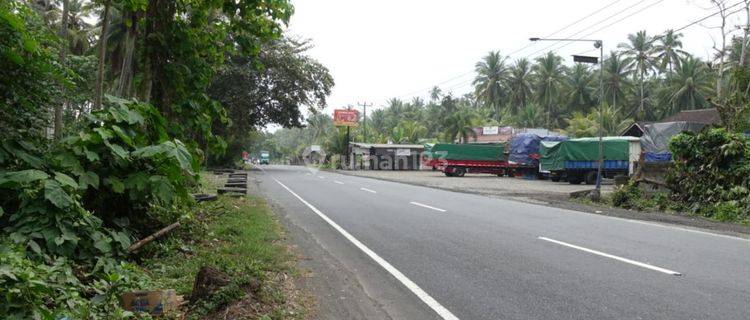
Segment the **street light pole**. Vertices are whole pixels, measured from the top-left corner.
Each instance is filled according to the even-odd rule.
[[[604,157],[603,132],[604,93],[603,80],[604,75],[603,70],[603,40],[585,39],[551,38],[547,38],[531,37],[529,41],[547,41],[570,42],[593,42],[595,48],[601,49],[600,50],[599,64],[600,68],[600,115],[599,119],[598,140],[599,149],[597,175],[596,184],[594,192],[591,196],[593,200],[599,200],[601,196],[601,185]]]
[[[604,156],[603,141],[603,129],[604,121],[603,117],[604,107],[604,94],[603,79],[604,75],[603,68],[603,41],[600,40],[596,42],[595,41],[594,46],[598,46],[600,50],[600,58],[599,62],[600,68],[600,111],[598,136],[599,140],[599,154],[597,174],[597,178],[595,190],[595,194],[591,195],[593,199],[598,201],[601,197],[601,183],[603,167]]]

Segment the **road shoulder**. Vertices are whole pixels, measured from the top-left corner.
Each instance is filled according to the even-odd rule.
[[[314,300],[311,314],[313,319],[434,319],[432,313],[426,309],[418,299],[408,292],[394,279],[355,248],[337,238],[336,234],[329,232],[328,226],[321,220],[320,226],[310,225],[309,221],[301,221],[299,215],[313,217],[306,210],[291,212],[274,197],[269,194],[270,190],[261,186],[261,179],[254,177],[253,183],[248,184],[249,192],[257,194],[265,199],[281,222],[286,232],[287,240],[296,255],[301,275],[298,285],[312,296]],[[264,174],[255,170],[254,174]]]

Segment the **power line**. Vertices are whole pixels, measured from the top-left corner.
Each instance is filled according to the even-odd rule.
[[[582,36],[581,38],[587,37],[601,31],[625,20],[654,6],[665,0],[658,0],[631,13],[615,21]],[[703,17],[671,31],[678,32],[688,28],[719,14],[727,11],[739,5],[744,3],[744,1],[740,1],[718,11]],[[600,24],[646,1],[642,0],[635,4],[590,26],[589,28]],[[469,80],[463,81],[446,88],[448,90],[462,87],[473,81]],[[526,59],[542,51],[548,49],[563,41],[557,41],[551,45],[525,56]],[[440,84],[452,81],[474,72],[473,70],[445,81]],[[605,9],[601,8],[583,18],[576,21],[576,23],[584,20],[588,17]],[[559,50],[573,43],[567,42],[553,50]],[[666,36],[666,32],[653,37],[652,41]],[[745,9],[742,8],[728,13],[727,17]],[[551,34],[553,35],[575,24],[575,22]],[[531,45],[526,46],[511,53],[508,57],[514,53],[520,52]],[[568,37],[573,37],[588,29],[588,28],[579,31]],[[579,53],[578,55],[582,55],[594,51],[594,49]],[[618,1],[608,4],[605,8],[612,5]],[[421,90],[409,95],[424,91]]]
[[[545,36],[546,37],[550,37],[555,35],[603,11],[620,2],[622,0],[615,0],[604,6],[592,12],[561,28]],[[462,78],[474,72],[474,70],[470,70],[470,71],[457,75],[446,80],[424,89],[416,90],[409,93],[397,96],[396,98],[401,98],[423,92],[429,90],[433,87],[448,83],[454,80]],[[509,57],[528,48],[535,43],[530,43],[514,51],[507,55],[505,55]],[[465,82],[461,82],[460,84],[465,84]],[[642,0],[642,2],[646,0]]]
[[[599,8],[598,10],[594,11],[570,24],[569,24],[562,28],[556,31],[544,36],[544,38],[548,38],[554,36],[560,32],[565,30],[572,26],[581,22],[604,10],[621,1],[622,0],[616,0],[603,7]],[[525,46],[508,54],[509,57],[525,49],[534,45],[534,42],[530,42]]]
[[[636,3],[601,20],[564,38],[573,38],[583,32],[603,23],[645,2],[647,0],[641,0]],[[564,41],[555,41],[553,43],[526,56],[528,58],[537,54],[548,50],[563,42]],[[633,14],[640,13],[643,9],[633,12]],[[566,42],[564,46],[569,45],[571,42]],[[656,3],[663,1],[664,0],[658,0]]]

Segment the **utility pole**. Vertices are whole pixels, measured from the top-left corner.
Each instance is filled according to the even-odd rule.
[[[603,120],[604,98],[604,91],[603,80],[604,76],[603,65],[603,40],[585,39],[573,39],[569,38],[561,39],[531,37],[529,41],[545,41],[590,42],[601,52],[598,60],[594,57],[574,56],[575,61],[587,63],[597,63],[598,61],[600,74],[599,81],[600,91],[599,95],[600,99],[598,139],[599,152],[596,185],[595,190],[591,196],[592,200],[599,201],[601,197],[601,185],[604,157],[603,134]]]
[[[367,125],[366,121],[367,115],[367,108],[368,106],[372,106],[372,103],[362,102],[357,104],[359,105],[357,106],[362,106],[363,108],[363,129],[364,143],[367,143]]]

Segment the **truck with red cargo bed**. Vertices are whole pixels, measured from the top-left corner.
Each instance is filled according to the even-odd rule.
[[[506,173],[509,167],[508,163],[505,158],[503,144],[443,144],[439,143],[434,145],[429,151],[425,153],[425,159],[422,163],[427,163],[432,167],[441,170],[447,177],[461,177],[468,173],[483,173],[501,176]]]

